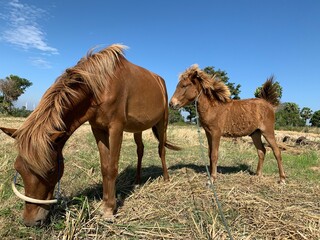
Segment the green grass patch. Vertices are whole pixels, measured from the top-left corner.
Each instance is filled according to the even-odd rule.
[[[299,155],[297,155],[283,154],[283,158],[285,165],[284,164],[286,171],[290,174],[288,174],[291,179],[299,180],[303,181],[320,182],[320,167],[319,152],[317,151],[306,151]]]

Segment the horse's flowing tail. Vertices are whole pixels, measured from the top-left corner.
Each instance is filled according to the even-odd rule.
[[[267,101],[274,106],[278,106],[279,104],[279,95],[277,90],[277,86],[278,85],[274,84],[274,75],[267,79],[267,80],[263,85],[261,89],[260,93],[258,97],[263,99]]]
[[[174,145],[165,139],[165,147],[171,150],[177,151],[181,150],[181,148],[177,146]],[[154,126],[152,129],[154,135],[159,142],[159,134],[156,128]]]

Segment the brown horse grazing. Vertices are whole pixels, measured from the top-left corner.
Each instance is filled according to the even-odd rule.
[[[179,148],[168,143],[166,134],[168,119],[168,101],[165,83],[161,77],[145,69],[135,65],[126,60],[123,54],[124,45],[115,44],[96,53],[90,52],[73,67],[66,70],[45,93],[38,106],[22,125],[19,129],[0,128],[6,133],[15,138],[19,153],[14,166],[22,177],[25,189],[25,197],[20,197],[26,201],[23,216],[25,224],[29,226],[42,224],[49,211],[48,203],[51,203],[55,186],[62,176],[64,167],[62,152],[63,146],[75,130],[85,122],[89,121],[99,149],[103,182],[103,196],[101,208],[104,218],[112,219],[116,207],[115,190],[115,183],[118,172],[118,163],[123,135],[123,131],[133,132],[137,146],[138,160],[136,181],[140,181],[141,161],[143,154],[142,131],[151,128],[159,141],[158,152],[162,162],[164,180],[169,180],[165,159],[165,147],[175,150],[179,150]]]
[[[285,174],[282,165],[281,153],[276,143],[274,131],[274,124],[275,120],[274,107],[278,100],[276,89],[273,84],[273,78],[268,79],[264,84],[261,91],[261,97],[256,99],[234,100],[230,100],[230,92],[227,86],[223,82],[218,81],[201,70],[197,65],[193,65],[182,74],[180,75],[180,79],[175,92],[170,102],[171,108],[180,108],[196,100],[200,121],[205,131],[209,147],[210,171],[212,180],[217,179],[217,170],[218,150],[221,136],[236,137],[250,135],[257,150],[259,159],[256,174],[261,175],[266,150],[261,140],[262,134],[270,145],[277,160],[280,177],[280,182],[285,182]]]

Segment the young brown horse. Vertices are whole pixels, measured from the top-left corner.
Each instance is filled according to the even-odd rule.
[[[118,172],[118,163],[123,135],[123,131],[133,132],[137,146],[138,160],[136,181],[140,181],[141,161],[143,154],[142,131],[151,127],[159,142],[158,150],[162,163],[164,180],[169,180],[165,159],[165,147],[175,150],[180,149],[168,143],[166,134],[168,119],[168,102],[165,81],[159,76],[126,60],[123,54],[124,45],[115,44],[96,53],[90,52],[73,67],[66,70],[46,92],[42,98],[38,106],[18,130],[14,129],[0,128],[6,133],[15,138],[19,153],[14,165],[16,169],[22,177],[24,183],[26,200],[23,217],[25,224],[29,226],[41,224],[47,216],[49,209],[48,200],[52,199],[55,186],[62,176],[64,167],[62,152],[63,147],[68,139],[77,128],[85,122],[89,121],[99,149],[103,182],[102,214],[108,219],[112,218],[116,207],[115,190],[115,183]]]
[[[272,78],[268,79],[263,86],[261,92],[261,98],[240,100],[230,100],[230,92],[228,88],[223,82],[215,80],[215,78],[210,76],[201,70],[197,65],[193,65],[182,74],[180,75],[180,79],[175,92],[170,101],[171,108],[180,108],[196,100],[200,121],[205,131],[209,147],[210,169],[212,181],[217,178],[217,170],[218,150],[221,136],[236,137],[250,135],[257,150],[259,159],[256,174],[261,175],[266,150],[261,140],[261,135],[263,135],[270,145],[277,160],[280,177],[280,182],[285,182],[285,174],[282,165],[281,153],[276,143],[274,132],[274,125],[275,119],[274,110],[274,106],[277,102],[277,95]]]

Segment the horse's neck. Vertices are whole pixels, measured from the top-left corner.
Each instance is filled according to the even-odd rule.
[[[204,115],[209,109],[211,107],[214,105],[208,98],[209,97],[205,96],[202,92],[202,94],[200,94],[197,100],[197,110],[199,114],[200,117]]]
[[[91,118],[94,112],[92,107],[89,103],[82,104],[86,101],[82,101],[80,102],[74,106],[74,108],[67,113],[64,120],[65,120],[66,128],[68,135],[70,135],[83,124]]]
[[[208,99],[208,98],[206,95],[202,94],[203,95],[199,96],[197,103],[197,109],[201,123],[204,125],[207,123],[208,123],[213,119],[219,117],[220,108],[219,103],[213,100]]]

